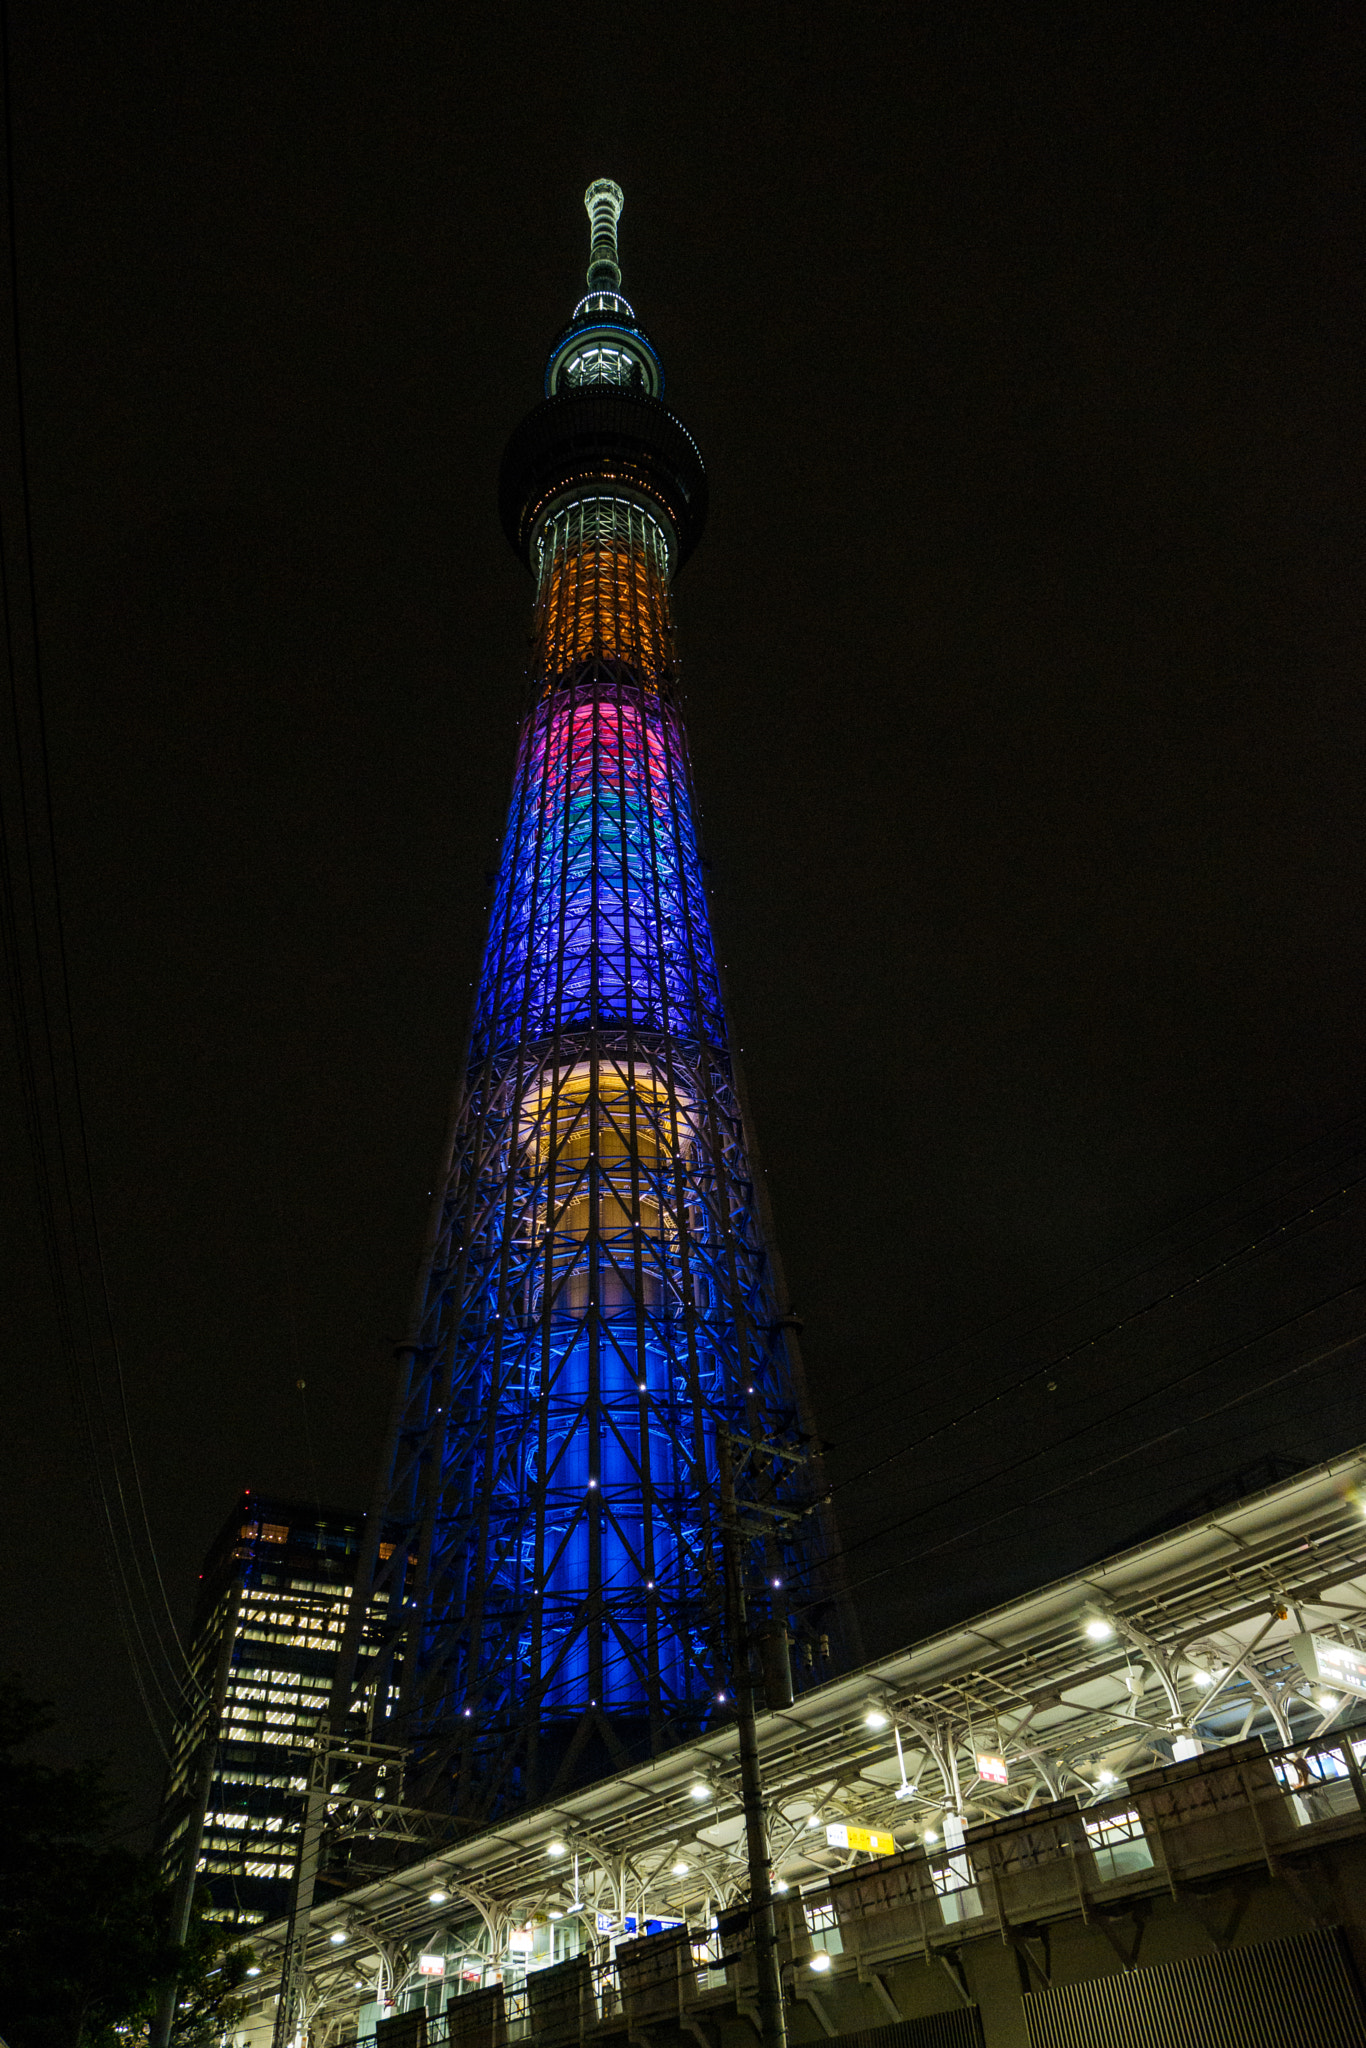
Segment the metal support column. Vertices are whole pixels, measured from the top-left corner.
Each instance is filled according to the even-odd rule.
[[[739,1526],[735,1492],[732,1436],[728,1429],[720,1428],[717,1435],[720,1481],[720,1509],[727,1625],[737,1717],[737,1729],[749,1873],[751,1923],[754,1937],[758,1978],[757,1995],[762,2048],[786,2048],[785,2017],[758,1744]]]

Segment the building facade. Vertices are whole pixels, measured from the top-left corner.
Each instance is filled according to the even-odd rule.
[[[734,1711],[722,1612],[719,1505],[722,1456],[732,1459],[748,1517],[749,1574],[778,1686],[812,1684],[838,1666],[843,1618],[825,1562],[834,1548],[791,1315],[777,1268],[725,1013],[678,691],[672,586],[705,524],[707,478],[690,433],[664,405],[661,360],[622,292],[617,243],[621,190],[601,179],[585,195],[592,233],[586,292],[548,354],[544,398],[512,436],[502,468],[501,512],[508,539],[535,579],[534,639],[527,703],[459,1101],[385,1459],[378,1523],[405,1531],[412,1594],[401,1593],[403,1559],[366,1556],[360,1600],[387,1599],[392,1641],[406,1661],[396,1728],[413,1755],[413,1798],[470,1816],[494,1813],[690,1739]]]
[[[228,1517],[205,1558],[189,1656],[197,1690],[175,1729],[161,1833],[165,1874],[174,1883],[192,1858],[213,1919],[247,1927],[267,1921],[287,1909],[297,1861],[312,1740],[327,1709],[360,1549],[361,1515],[293,1500],[259,1497],[247,1490]]]

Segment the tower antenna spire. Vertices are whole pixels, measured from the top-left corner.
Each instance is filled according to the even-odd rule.
[[[584,200],[591,227],[591,241],[587,280],[589,288],[605,288],[615,292],[621,286],[621,273],[618,254],[617,223],[624,207],[624,194],[614,180],[596,179],[586,190]]]

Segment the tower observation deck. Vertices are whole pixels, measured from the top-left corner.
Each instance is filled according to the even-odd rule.
[[[774,1263],[730,1042],[697,840],[692,778],[678,697],[672,583],[703,533],[707,476],[690,433],[664,405],[661,361],[620,289],[618,186],[599,179],[585,195],[592,233],[586,293],[549,352],[544,398],[511,436],[500,477],[501,522],[537,586],[529,690],[465,1066],[352,1618],[385,1599],[401,1683],[396,1733],[411,1746],[422,1804],[490,1815],[696,1738],[734,1710],[721,1607],[718,1433],[728,1430],[747,1445],[745,1569],[752,1618],[798,1687],[829,1675],[839,1658],[839,1610],[822,1573],[833,1544],[791,1318]]]

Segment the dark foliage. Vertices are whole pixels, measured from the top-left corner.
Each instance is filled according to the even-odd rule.
[[[56,1769],[24,1753],[51,1725],[49,1714],[12,1679],[0,1681],[0,2033],[10,2048],[126,2048],[145,2037],[161,1990],[178,1977],[176,2040],[185,2043],[220,2030],[234,2015],[234,1996],[251,1956],[197,1917],[183,1951],[171,1939],[171,1899],[152,1858],[109,1843],[106,1838],[114,1808],[99,1763]]]

